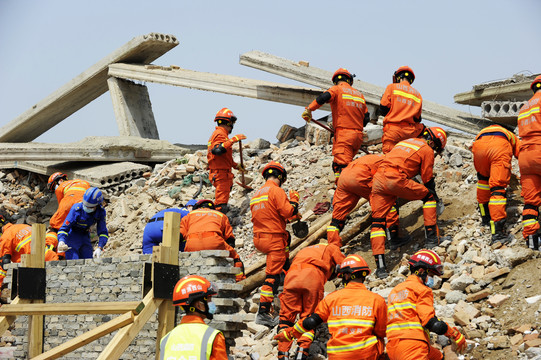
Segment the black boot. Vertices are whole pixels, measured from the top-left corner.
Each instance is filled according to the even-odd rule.
[[[281,360],[289,360],[289,353],[287,352],[278,351],[278,359]]]
[[[255,324],[264,325],[270,328],[272,328],[278,325],[279,321],[279,317],[278,316],[274,317],[270,314],[271,310],[272,303],[266,302],[260,302],[258,312],[256,316]]]
[[[437,225],[433,225],[435,226],[425,226],[425,238],[426,238],[425,242],[425,246],[427,249],[431,249],[439,245],[439,236],[438,234]]]
[[[490,217],[489,208],[487,203],[479,203],[478,205],[478,209],[480,213],[482,220],[482,224],[485,225],[489,226],[491,218]]]
[[[389,240],[389,246],[390,250],[394,250],[409,243],[412,239],[411,236],[407,235],[403,237],[399,237],[399,229],[397,225],[389,227],[388,229],[390,242]]]
[[[298,346],[295,358],[295,360],[307,360],[309,355],[309,348],[305,348],[299,347]]]
[[[524,240],[526,240],[526,244],[528,248],[539,251],[541,248],[541,233],[539,232],[537,233],[532,235],[528,235],[528,237]]]
[[[389,274],[386,269],[386,267],[385,258],[383,254],[381,255],[375,255],[375,260],[377,267],[375,274],[378,278],[383,279],[388,278]]]
[[[494,244],[495,242],[499,242],[503,244],[510,242],[513,238],[514,237],[510,234],[506,234],[505,227],[505,219],[498,221],[495,222],[491,220],[490,222],[492,235],[491,244]]]
[[[229,211],[229,208],[227,203],[222,203],[224,204],[217,204],[215,205],[215,209],[225,214]]]

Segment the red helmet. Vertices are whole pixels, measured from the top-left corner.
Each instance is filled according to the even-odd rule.
[[[423,268],[437,275],[441,276],[443,273],[443,265],[441,259],[434,251],[424,249],[419,251],[412,255],[408,262],[413,268]]]
[[[193,206],[193,210],[195,210],[201,208],[205,208],[214,209],[215,207],[214,203],[210,200],[206,199],[204,199],[197,201]]]
[[[354,254],[352,255],[348,255],[342,262],[338,271],[340,275],[341,274],[346,274],[359,275],[365,277],[369,275],[371,271],[368,265],[362,256]]]
[[[283,166],[279,163],[274,161],[271,161],[270,163],[265,166],[262,172],[262,176],[266,179],[271,175],[275,176],[276,177],[280,180],[282,184],[286,181],[287,177],[287,172]]]
[[[437,152],[441,152],[445,148],[447,141],[447,137],[446,133],[442,128],[438,127],[429,127],[431,128],[426,128],[426,130],[430,136],[432,141],[435,143]]]
[[[222,109],[218,111],[215,117],[214,121],[218,123],[219,124],[231,125],[235,123],[237,119],[237,118],[230,109],[226,108],[222,108]]]
[[[541,75],[538,75],[533,81],[531,85],[531,90],[535,93],[537,90],[541,89]]]
[[[334,72],[332,79],[332,81],[335,85],[338,81],[346,81],[351,85],[352,85],[354,76],[356,75],[350,73],[347,69],[343,68],[340,68]]]
[[[202,299],[205,300],[209,296],[217,295],[216,287],[209,281],[203,277],[196,275],[189,275],[180,279],[175,286],[173,293],[173,306],[186,305],[190,305],[193,301]]]
[[[59,180],[67,180],[67,175],[63,173],[59,172],[55,172],[49,177],[48,182],[48,188],[50,191],[54,191],[54,187],[57,185]]]
[[[393,83],[397,83],[401,77],[405,77],[409,80],[410,84],[412,84],[415,78],[413,71],[410,67],[406,66],[401,66],[394,72],[393,77]]]

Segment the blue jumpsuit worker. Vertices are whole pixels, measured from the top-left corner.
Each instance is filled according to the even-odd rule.
[[[58,246],[59,250],[65,249],[65,257],[67,260],[74,259],[85,259],[94,257],[99,258],[108,239],[108,231],[106,225],[106,212],[102,205],[103,199],[102,193],[97,187],[92,187],[86,191],[83,197],[83,201],[73,205],[58,233],[58,238],[59,242]],[[97,232],[99,236],[98,246],[93,253],[90,238],[90,227],[96,223]]]
[[[173,212],[180,213],[181,217],[182,218],[188,214],[193,206],[197,203],[197,200],[192,199],[187,202],[185,207],[180,208],[171,208],[162,210],[151,217],[144,229],[142,247],[143,254],[152,254],[154,246],[157,246],[161,244],[163,236],[164,214],[167,212]],[[179,246],[179,251],[184,251],[185,241],[180,241]]]

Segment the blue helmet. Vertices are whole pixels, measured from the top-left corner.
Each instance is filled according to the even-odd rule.
[[[103,195],[101,191],[97,188],[96,187],[92,187],[85,191],[83,198],[83,205],[89,208],[92,208],[96,207],[103,202]]]
[[[194,206],[197,202],[197,200],[193,199],[189,200],[186,204],[186,206]]]

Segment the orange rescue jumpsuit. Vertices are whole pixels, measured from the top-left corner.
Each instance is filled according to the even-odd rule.
[[[285,278],[283,290],[279,297],[281,306],[280,315],[279,329],[293,326],[298,314],[301,319],[311,315],[324,295],[324,286],[326,282],[332,275],[336,265],[341,263],[345,257],[340,251],[338,247],[332,244],[319,244],[304,248],[296,255],[289,269]],[[298,343],[299,347],[308,351],[309,347],[313,340],[314,332],[310,331],[305,333],[299,338]],[[278,351],[287,352],[291,346],[291,342],[278,342]]]
[[[372,226],[370,235],[373,255],[382,255],[385,251],[385,241],[386,237],[385,226],[390,227],[397,224],[386,224],[386,218],[398,197],[410,200],[424,200],[423,206],[424,224],[426,228],[436,227],[437,216],[436,209],[436,201],[433,197],[429,197],[429,191],[426,186],[410,179],[420,173],[423,183],[427,183],[433,179],[434,151],[423,138],[411,138],[398,143],[385,157],[374,176],[370,203],[372,211]],[[398,216],[394,217],[398,222]]]
[[[477,190],[477,199],[482,217],[490,218],[493,222],[500,221],[506,219],[506,201],[505,192],[510,180],[511,170],[511,158],[513,155],[518,158],[519,142],[516,136],[511,132],[499,125],[490,125],[482,130],[476,137],[472,147],[474,165],[477,172],[478,179]]]
[[[522,140],[521,142],[519,156],[519,166],[521,177],[522,195],[525,205],[523,209],[523,236],[526,240],[531,235],[539,233],[540,225],[538,221],[539,217],[539,206],[541,206],[541,99],[541,91],[538,90],[530,100],[520,109],[518,117],[518,133]],[[539,241],[536,248],[534,244],[528,246],[539,249]]]
[[[327,324],[331,337],[327,344],[328,360],[377,360],[383,353],[385,347],[384,343],[387,321],[387,306],[383,297],[368,290],[364,284],[351,281],[347,286],[328,295],[318,305],[315,312]],[[306,331],[303,327],[303,318],[294,325],[292,334],[295,338],[299,338]]]
[[[270,311],[272,301],[278,290],[280,275],[289,257],[289,251],[290,235],[286,230],[286,221],[294,215],[295,211],[294,206],[290,203],[284,190],[280,187],[270,178],[255,194],[250,203],[254,235],[253,239],[256,249],[266,254],[266,276],[265,281],[261,289],[260,305],[266,312]]]
[[[82,201],[85,191],[90,188],[90,184],[86,181],[78,179],[72,180],[65,180],[60,183],[56,189],[55,193],[58,203],[58,209],[53,215],[50,220],[50,227],[51,227],[57,230],[62,226],[65,219],[74,204]]]
[[[215,130],[208,141],[208,150],[207,154],[209,173],[209,177],[215,189],[215,200],[216,208],[220,209],[222,205],[226,205],[228,202],[231,189],[233,185],[233,176],[231,168],[235,168],[239,165],[233,161],[232,152],[232,143],[229,139],[227,130],[221,126],[216,126]],[[211,152],[214,147],[221,144],[226,149],[226,153],[219,155],[215,155]]]
[[[380,102],[380,109],[384,107],[388,111],[385,115],[383,122],[382,150],[384,154],[388,153],[397,143],[405,139],[418,137],[424,129],[424,125],[420,123],[422,110],[422,98],[420,93],[410,85],[408,81],[404,79],[399,83],[392,83],[387,86]]]
[[[427,286],[423,284],[421,279],[416,275],[412,274],[403,282],[394,287],[388,297],[387,353],[391,360],[417,360],[422,359],[439,360],[443,358],[442,353],[436,348],[430,345],[429,331],[424,328],[431,319],[435,317],[434,303],[432,290]]]
[[[342,169],[350,163],[358,152],[362,144],[364,123],[365,116],[368,114],[368,110],[365,99],[362,93],[354,88],[346,82],[342,82],[331,87],[327,91],[331,96],[329,102],[331,107],[334,131],[333,148],[332,152],[333,158],[333,170],[337,179]],[[312,112],[322,106],[315,100],[308,107]]]
[[[180,226],[180,230],[182,237],[186,242],[184,252],[190,252],[204,250],[225,250],[229,251],[229,255],[234,261],[234,266],[239,268],[240,272],[236,276],[237,282],[245,278],[244,273],[243,265],[238,254],[235,249],[226,242],[227,240],[234,241],[234,237],[228,217],[224,214],[216,210],[204,208],[200,208],[191,212],[182,218]]]

